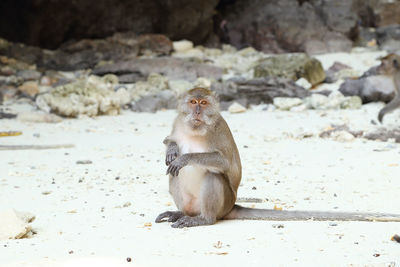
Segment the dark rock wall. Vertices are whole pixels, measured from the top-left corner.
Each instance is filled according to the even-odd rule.
[[[11,41],[17,41],[47,48],[56,48],[67,40],[87,38],[104,38],[116,32],[132,31],[138,34],[149,33],[164,33],[172,39],[182,39],[187,38],[199,43],[204,42],[212,31],[213,26],[212,15],[219,0],[145,0],[102,0],[96,1],[86,0],[3,0],[0,3],[0,36]]]
[[[79,40],[85,38],[104,38],[112,35],[116,32],[132,32],[137,34],[152,33],[164,34],[172,40],[189,39],[195,43],[210,46],[217,46],[221,43],[230,43],[239,48],[250,46],[262,51],[275,53],[304,51],[318,53],[349,50],[354,43],[364,45],[372,39],[377,38],[374,32],[366,31],[371,27],[379,28],[390,25],[400,25],[400,0],[238,0],[101,0],[97,1],[87,0],[0,0],[0,37],[13,41],[22,42],[31,45],[54,49],[69,40]]]

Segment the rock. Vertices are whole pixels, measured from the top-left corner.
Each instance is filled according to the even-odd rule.
[[[335,92],[331,92],[328,97],[327,109],[340,109],[342,104],[345,100],[345,97],[341,92],[337,91],[333,91]]]
[[[259,78],[247,80],[242,78],[232,80],[221,83],[212,83],[211,90],[215,91],[219,95],[220,101],[229,101],[241,99],[247,99],[249,104],[272,103],[275,97],[293,97],[304,98],[311,94],[307,90],[297,85],[292,81],[284,78],[274,77],[267,77],[263,78]]]
[[[351,40],[350,40],[342,34],[337,32],[327,32],[323,38],[323,42],[326,44],[327,50],[329,53],[340,52],[351,52],[352,47],[353,45]]]
[[[309,97],[304,100],[305,103],[308,107],[319,110],[324,110],[329,108],[329,99],[328,97],[321,94],[314,93]]]
[[[382,127],[383,128],[380,128],[371,132],[365,134],[363,137],[370,140],[378,140],[382,141],[395,140],[396,143],[400,143],[400,128],[387,129]]]
[[[202,77],[199,77],[194,83],[194,87],[198,87],[207,88],[209,89],[210,88],[212,83],[210,79]]]
[[[118,78],[112,75],[108,75],[101,77],[93,76],[79,78],[74,82],[53,88],[47,93],[40,95],[36,98],[36,102],[40,108],[49,109],[53,112],[61,116],[70,117],[77,117],[81,115],[94,116],[103,114],[110,115],[115,115],[119,113],[121,104],[120,96],[115,92],[113,88]]]
[[[172,54],[173,57],[180,58],[194,58],[202,60],[204,58],[204,54],[200,49],[194,48],[181,52],[176,52]]]
[[[305,104],[299,104],[301,105],[294,106],[290,108],[290,111],[293,112],[301,112],[307,110],[307,105]]]
[[[393,81],[390,77],[382,75],[376,75],[374,76],[364,77],[357,80],[347,80],[340,85],[339,91],[341,92],[346,96],[353,96],[355,95],[361,97],[363,103],[366,103],[379,101],[388,102],[394,97],[395,91],[395,86]]]
[[[43,112],[22,112],[24,113],[20,113],[17,115],[17,119],[20,121],[26,122],[45,123],[57,123],[62,121],[62,118],[54,114],[51,114]]]
[[[360,97],[358,96],[349,96],[351,97],[346,97],[342,103],[341,104],[341,109],[360,109],[362,106],[362,101]]]
[[[309,81],[313,86],[322,82],[325,78],[325,73],[322,67],[321,62],[314,58],[310,58],[305,54],[289,54],[273,56],[260,60],[254,68],[254,77],[264,77],[268,76],[277,77],[282,77],[290,79],[295,81],[303,77]]]
[[[27,213],[19,213],[11,209],[8,209],[0,211],[0,218],[1,216],[0,225],[0,240],[15,239],[19,239],[23,238],[28,237],[32,234],[32,229],[30,223],[35,219],[34,215]]]
[[[184,59],[174,58],[148,58],[144,59],[137,59],[129,61],[107,64],[103,66],[97,67],[94,69],[93,73],[97,75],[103,75],[109,73],[117,74],[140,73],[141,76],[146,77],[151,73],[159,73],[167,77],[171,80],[183,80],[194,81],[200,77],[205,77],[217,80],[221,79],[223,73],[222,69],[211,65],[200,63],[195,63]]]
[[[137,101],[132,103],[132,109],[133,111],[142,112],[149,112],[153,113],[159,110],[164,109],[172,109],[176,108],[177,104],[177,99],[175,95],[172,91],[168,90],[164,90],[156,94],[151,95],[147,95],[141,98]]]
[[[35,70],[25,69],[23,70],[18,70],[16,74],[17,76],[22,78],[25,81],[39,80],[41,76],[41,73]]]
[[[385,50],[389,52],[399,52],[400,50],[400,21],[398,25],[395,24],[386,26],[384,26],[377,28],[376,32],[377,36],[377,39],[380,49]],[[400,6],[399,9],[400,11]]]
[[[173,50],[176,52],[185,52],[191,49],[193,49],[193,42],[186,40],[180,40],[182,41],[177,41],[173,42]]]
[[[14,98],[18,95],[19,91],[16,87],[12,86],[4,85],[0,85],[0,103],[3,101],[7,101]]]
[[[37,81],[28,81],[22,84],[22,85],[18,87],[19,91],[32,97],[36,96],[40,91],[39,86]]]
[[[278,109],[283,110],[289,110],[294,107],[297,106],[301,105],[303,103],[301,99],[299,98],[289,98],[281,97],[277,97],[273,99],[273,103]]]
[[[312,85],[304,78],[302,78],[298,79],[295,83],[297,83],[295,84],[302,87],[307,90],[311,89]]]
[[[241,113],[246,111],[247,109],[243,106],[236,102],[235,102],[229,106],[228,111],[231,113]]]
[[[343,70],[346,70],[351,69],[349,66],[336,61],[329,67],[329,68],[326,72],[326,78],[324,82],[329,83],[333,83],[337,81],[337,80],[341,78],[345,78],[346,77],[340,76],[340,78],[338,73]]]
[[[248,107],[248,100],[245,98],[239,98],[241,99],[236,99],[229,101],[220,101],[220,110],[224,111],[228,111],[229,107],[233,105],[235,103],[237,103],[244,107]]]
[[[218,0],[211,0],[197,1],[193,0],[183,1],[161,2],[154,0],[143,1],[137,0],[127,1],[109,0],[100,2],[95,5],[89,0],[72,1],[66,0],[61,0],[54,2],[44,3],[39,1],[33,4],[29,1],[20,2],[16,11],[12,2],[3,2],[0,11],[0,25],[14,25],[13,30],[6,27],[0,28],[0,36],[10,40],[14,40],[51,49],[58,47],[67,40],[89,38],[105,38],[115,32],[126,32],[130,31],[135,34],[148,33],[161,33],[174,40],[187,39],[197,43],[206,41],[212,33],[214,25],[213,18]]]
[[[143,97],[143,96],[150,95],[158,94],[160,92],[167,89],[168,87],[168,79],[162,75],[161,75],[157,73],[152,73],[148,76],[147,81],[140,81],[134,84],[132,88],[129,89],[130,95],[130,99],[136,101]]]
[[[173,44],[170,39],[165,36],[166,35],[158,34],[145,34],[139,36],[138,41],[140,51],[139,53],[143,55],[151,54],[156,55],[169,55],[171,52],[173,48]]]
[[[168,84],[169,89],[173,90],[177,95],[180,95],[186,91],[194,87],[193,84],[193,83],[183,80],[170,80],[169,79]]]

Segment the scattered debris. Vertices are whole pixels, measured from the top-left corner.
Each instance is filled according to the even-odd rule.
[[[80,160],[76,161],[76,164],[92,164],[92,161],[90,160]]]
[[[18,131],[0,131],[0,137],[15,136],[23,135],[22,134],[22,132]]]
[[[59,145],[0,145],[0,151],[3,150],[39,150],[50,149],[54,149],[71,148],[75,146],[72,144],[61,144]]]

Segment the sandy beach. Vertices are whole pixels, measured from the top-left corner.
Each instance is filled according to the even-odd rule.
[[[163,138],[168,135],[176,111],[170,110],[153,114],[124,111],[120,116],[102,116],[93,118],[67,119],[55,124],[22,122],[18,120],[0,120],[0,128],[5,131],[23,131],[21,136],[1,138],[1,144],[74,144],[73,148],[39,150],[0,151],[0,210],[9,208],[32,213],[37,217],[31,225],[35,233],[32,238],[16,240],[0,241],[0,266],[188,266],[218,266],[228,264],[235,266],[393,266],[400,263],[400,244],[390,240],[392,236],[399,233],[399,223],[357,222],[321,222],[219,221],[216,225],[183,229],[172,229],[168,223],[155,224],[154,219],[160,212],[176,209],[168,191],[168,179],[165,174]],[[261,203],[239,203],[244,206],[270,208],[280,207],[286,210],[314,210],[380,212],[400,213],[398,194],[400,187],[400,145],[390,142],[369,141],[359,138],[347,142],[318,138],[319,133],[333,124],[347,124],[351,130],[370,130],[381,126],[371,124],[383,103],[366,104],[359,110],[308,110],[301,112],[263,111],[263,106],[256,106],[240,114],[222,113],[231,128],[240,152],[243,168],[243,178],[238,194],[239,200],[250,198],[262,199]],[[398,111],[387,117],[385,124],[398,126],[400,115]],[[12,104],[10,110],[30,110],[26,104]]]

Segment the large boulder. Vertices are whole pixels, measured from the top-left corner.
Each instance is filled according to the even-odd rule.
[[[303,78],[307,79],[310,84],[314,85],[319,84],[325,80],[325,73],[321,63],[319,60],[310,57],[305,54],[300,53],[298,54],[285,54],[274,56],[259,60],[258,64],[254,68],[254,78],[271,76],[274,77],[282,77],[290,79],[294,81]]]

